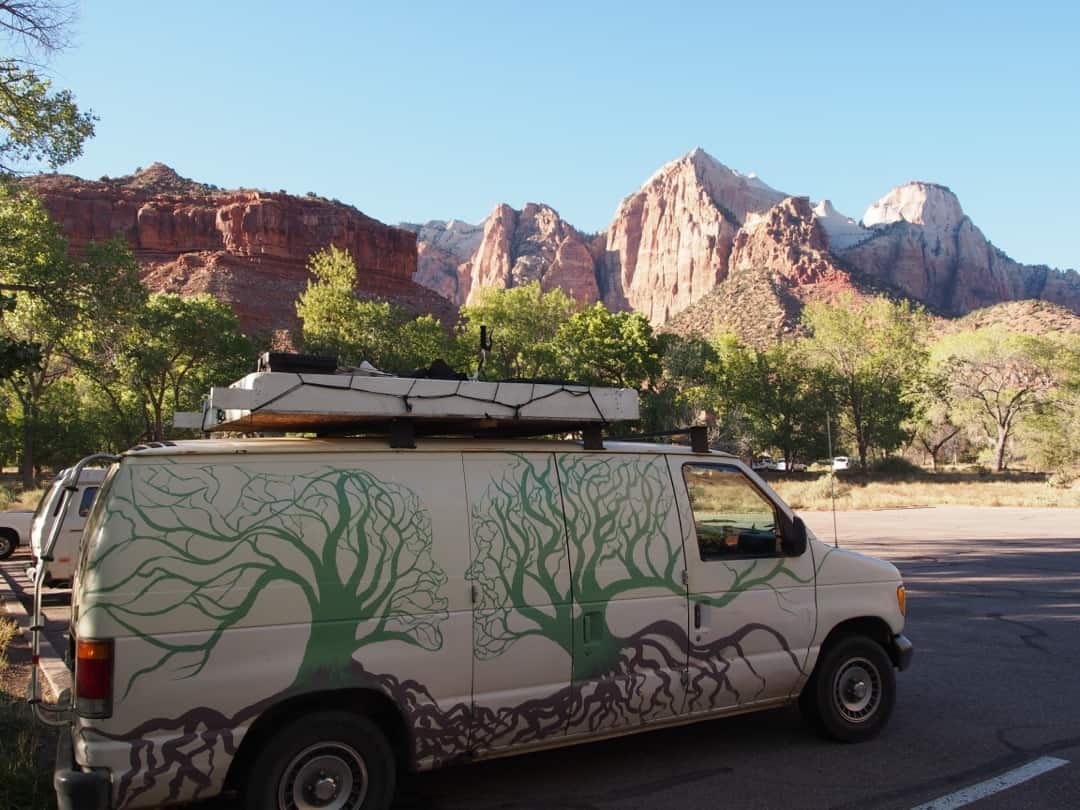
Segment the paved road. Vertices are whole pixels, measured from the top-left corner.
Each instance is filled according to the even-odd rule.
[[[840,544],[893,560],[904,574],[909,594],[908,634],[917,646],[913,667],[898,677],[899,697],[893,721],[880,739],[851,747],[820,741],[804,727],[796,710],[786,709],[421,775],[402,788],[395,810],[595,810],[643,808],[910,808],[1032,763],[1068,763],[981,801],[977,808],[1080,808],[1080,511],[950,508],[838,514]],[[832,515],[807,512],[807,524],[824,539],[832,540]]]

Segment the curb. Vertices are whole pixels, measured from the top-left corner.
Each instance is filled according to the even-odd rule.
[[[39,661],[39,669],[54,696],[59,696],[63,690],[71,688],[71,674],[64,662],[63,656],[59,654],[49,639],[43,635],[41,639]],[[0,602],[9,616],[14,619],[23,635],[30,639],[31,617],[16,595],[18,587],[6,570],[0,569]]]

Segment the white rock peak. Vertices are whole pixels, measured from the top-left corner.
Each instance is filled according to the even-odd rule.
[[[826,199],[819,202],[813,209],[814,216],[821,224],[828,236],[830,246],[835,250],[843,250],[863,241],[874,233],[869,229],[864,227],[853,219],[842,214],[834,207],[830,200]]]
[[[726,166],[699,147],[679,158],[664,165],[645,182],[643,189],[655,183],[689,168],[716,205],[734,215],[740,224],[745,221],[748,214],[766,211],[789,195],[773,188],[759,178],[755,173],[743,174]]]
[[[471,257],[478,247],[483,237],[483,225],[475,225],[456,219],[444,220],[431,220],[423,224],[411,223],[401,223],[399,227],[411,230],[417,234],[418,241],[425,242],[463,261]]]
[[[869,227],[903,221],[937,230],[950,231],[959,226],[965,217],[956,195],[947,187],[932,183],[913,181],[895,188],[868,208],[863,217],[863,224]]]

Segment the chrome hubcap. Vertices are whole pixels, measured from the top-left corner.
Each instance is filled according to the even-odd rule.
[[[363,758],[355,749],[343,743],[318,743],[305,749],[291,760],[285,770],[278,789],[278,810],[359,810],[367,795],[368,775]]]
[[[838,671],[833,683],[833,694],[836,705],[843,718],[849,722],[856,723],[864,722],[876,712],[881,700],[881,681],[877,668],[865,658],[858,658],[847,661]]]

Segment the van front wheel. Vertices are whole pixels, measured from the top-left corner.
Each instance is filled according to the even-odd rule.
[[[245,806],[250,810],[313,810],[387,810],[394,794],[396,767],[390,745],[377,725],[365,717],[343,712],[322,712],[298,720],[280,729],[256,757],[249,775],[245,792]]]
[[[800,697],[800,707],[807,720],[824,736],[842,742],[861,742],[873,738],[885,727],[895,703],[895,674],[889,657],[879,644],[868,638],[860,636],[849,636],[838,641],[825,651]]]
[[[0,531],[0,560],[4,560],[10,558],[15,551],[18,545],[18,537],[11,532],[7,531]]]

